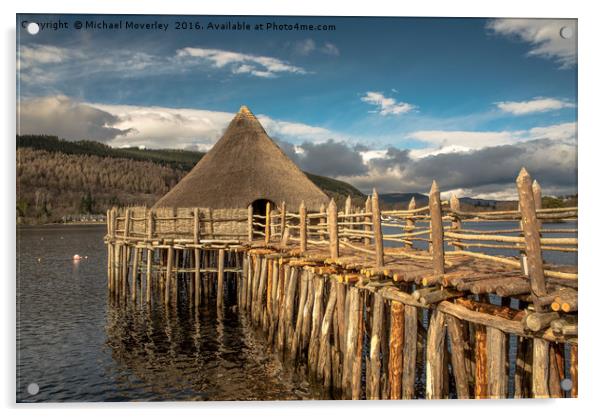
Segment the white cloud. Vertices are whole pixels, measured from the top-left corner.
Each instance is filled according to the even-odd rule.
[[[516,102],[510,101],[498,102],[494,104],[501,110],[516,115],[520,115],[544,112],[566,108],[574,108],[575,104],[568,101],[551,98],[536,98],[532,100]]]
[[[116,147],[127,146],[145,146],[149,148],[171,148],[207,150],[220,138],[234,115],[233,113],[187,108],[171,108],[154,106],[116,105],[80,102],[62,95],[23,99],[19,107],[19,134],[51,134],[71,140],[89,139],[102,141]],[[295,142],[321,143],[330,140],[342,141],[345,139],[341,134],[322,127],[288,121],[276,120],[264,115],[257,115],[258,118],[271,137]]]
[[[316,42],[311,39],[307,39],[296,42],[294,45],[294,50],[297,54],[304,55],[308,55],[316,49],[316,44],[314,43]]]
[[[577,63],[577,21],[574,19],[495,19],[488,22],[487,28],[500,35],[516,38],[521,41],[529,43],[532,47],[528,54],[530,56],[536,56],[554,60],[560,64],[560,68],[565,69],[572,67]],[[561,29],[567,27],[572,33],[572,37],[565,39],[560,35]]]
[[[260,77],[272,77],[282,73],[304,74],[308,72],[301,67],[295,66],[277,58],[247,54],[217,49],[187,47],[177,50],[176,57],[183,59],[198,58],[209,61],[215,68],[229,68],[233,74],[246,73]]]
[[[409,112],[415,108],[415,106],[411,104],[403,102],[398,102],[393,98],[388,98],[379,92],[368,91],[361,98],[362,101],[377,107],[376,111],[381,115],[397,115]]]
[[[429,145],[425,148],[412,151],[412,157],[422,157],[445,153],[451,153],[466,152],[487,147],[505,145],[540,139],[546,139],[568,141],[575,141],[577,136],[577,124],[572,122],[541,127],[537,127],[526,130],[504,131],[448,131],[444,130],[418,131],[408,134],[408,138],[419,140]]]
[[[321,51],[325,54],[334,56],[338,56],[340,55],[340,51],[339,50],[335,44],[329,42],[325,42],[321,49]]]

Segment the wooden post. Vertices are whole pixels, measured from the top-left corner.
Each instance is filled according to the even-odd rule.
[[[549,372],[549,342],[543,339],[537,338],[533,338],[533,354],[532,377],[532,390],[534,398],[549,398],[549,390],[548,386]]]
[[[411,233],[415,227],[415,222],[414,218],[410,216],[406,220],[406,229],[405,229],[407,233]],[[414,210],[416,207],[416,202],[414,197],[413,196],[408,205],[408,210]],[[406,243],[405,242],[405,247],[409,249],[413,248],[413,242],[410,237],[410,242]]]
[[[454,194],[453,193],[450,199],[450,208],[454,211],[460,211],[460,202],[456,195]],[[452,231],[457,232],[461,231],[461,221],[459,217],[454,216],[451,226]],[[462,246],[455,245],[453,246],[455,250],[462,250]]]
[[[133,254],[132,273],[132,277],[131,296],[133,301],[135,302],[137,297],[137,292],[138,272],[139,254],[139,250],[137,247],[133,247]]]
[[[384,301],[381,295],[375,292],[373,299],[373,306],[371,330],[370,351],[370,363],[366,369],[370,368],[369,377],[366,382],[366,395],[367,399],[380,399],[381,359],[381,343],[383,327]]]
[[[302,273],[301,280],[300,290],[299,297],[298,310],[293,338],[290,349],[291,359],[295,360],[297,356],[299,350],[299,346],[301,342],[301,337],[303,322],[303,310],[307,301],[308,293],[307,289],[309,285],[308,284],[309,279],[308,275],[305,271]]]
[[[321,327],[320,326],[322,319],[323,300],[324,280],[321,276],[314,277],[312,273],[309,279],[313,280],[314,295],[312,317],[312,322],[308,355],[308,363],[310,371],[315,374],[317,370],[320,336]]]
[[[534,199],[535,207],[536,211],[542,209],[543,202],[542,201],[542,192],[541,187],[537,181],[538,180],[533,180],[532,187]],[[537,223],[539,229],[541,229],[541,220],[538,220]]]
[[[571,395],[572,398],[578,398],[578,347],[576,344],[572,344],[570,348],[570,377],[572,382]]]
[[[164,300],[166,305],[169,305],[170,301],[170,295],[172,275],[173,261],[173,255],[174,250],[172,245],[169,245],[167,255],[167,268],[165,280],[165,289]]]
[[[224,249],[219,249],[218,253],[217,278],[217,309],[221,309],[223,305],[224,289],[224,253],[225,255]]]
[[[452,368],[454,375],[456,390],[458,399],[466,399],[470,398],[468,376],[466,368],[466,360],[462,322],[454,316],[447,314],[445,316],[448,334],[450,339],[451,355]]]
[[[319,214],[320,212],[319,224],[320,228],[318,229],[319,233],[319,240],[325,240],[324,231],[323,229],[326,222],[326,220],[323,215],[326,214],[326,208],[324,204],[321,204]]]
[[[271,204],[269,201],[266,203],[265,224],[265,245],[269,244],[270,239],[271,235]]]
[[[383,238],[381,224],[381,216],[380,212],[379,199],[376,189],[373,189],[372,200],[372,218],[373,236],[375,248],[375,267],[384,267],[384,257]]]
[[[353,364],[355,355],[359,327],[358,325],[360,305],[359,304],[359,291],[356,287],[351,287],[348,292],[347,297],[349,306],[346,324],[346,336],[345,349],[343,363],[343,381],[342,385],[343,391],[348,396],[351,390],[353,368]]]
[[[404,347],[405,308],[403,303],[392,301],[390,312],[391,318],[390,323],[389,346],[389,375],[390,399],[402,399],[402,382]]]
[[[199,229],[199,225],[200,227],[199,220],[199,208],[194,208],[193,211],[193,243],[196,244],[199,242],[199,234],[200,236]]]
[[[541,244],[532,183],[531,178],[525,168],[522,168],[516,181],[519,197],[519,205],[524,233],[525,245],[527,256],[528,272],[530,281],[532,297],[536,300],[541,297],[547,295],[543,270],[543,263],[541,251]],[[537,311],[541,311],[544,309],[537,302],[533,302]]]
[[[475,328],[475,399],[483,399],[488,398],[488,386],[487,363],[487,339],[485,326],[479,324],[474,326]]]
[[[372,205],[371,196],[369,195],[366,200],[365,204],[365,208],[364,210],[366,214],[364,221],[366,223],[364,226],[364,232],[368,233],[371,232],[372,214],[371,216],[372,209]],[[371,243],[371,238],[365,236],[364,241],[364,245],[369,246]]]
[[[307,248],[307,217],[306,219],[307,214],[305,205],[304,201],[302,201],[299,208],[299,224],[300,230],[299,228],[300,238],[300,250],[302,254],[306,252]]]
[[[353,220],[347,215],[351,214],[352,207],[350,194],[348,195],[345,201],[344,212],[345,217],[344,218],[344,222],[350,222]],[[349,239],[348,238],[344,238],[341,240],[345,241],[349,241]],[[348,229],[351,229],[351,226],[347,226]]]
[[[281,205],[281,209],[280,230],[280,237],[281,241],[284,240],[284,237],[286,225],[286,203],[284,200]]]
[[[247,238],[249,242],[253,242],[253,228],[254,230],[253,221],[253,207],[250,203],[247,209]]]
[[[507,383],[506,360],[506,336],[503,331],[493,327],[487,327],[487,365],[489,373],[488,378],[488,394],[490,399],[503,399],[507,397]]]
[[[200,248],[194,248],[194,266],[195,270],[194,275],[194,283],[195,303],[195,307],[200,307],[201,285],[201,274],[200,270],[201,264],[201,252]]]
[[[318,375],[324,379],[324,386],[330,387],[332,383],[332,361],[329,337],[331,332],[333,318],[337,295],[336,288],[336,280],[330,280],[330,286],[328,299],[321,328],[320,335],[318,361]]]
[[[443,398],[443,372],[447,370],[443,369],[444,348],[446,350],[445,341],[445,335],[444,314],[437,310],[433,310],[430,320],[427,337],[426,356],[426,399],[439,399]]]
[[[365,294],[363,291],[359,293],[359,302],[358,321],[357,326],[358,324],[357,336],[355,342],[355,349],[352,362],[352,399],[355,400],[361,399],[361,386],[362,368],[363,346],[365,328],[364,327],[364,306]]]
[[[147,253],[146,278],[146,302],[151,304],[152,290],[152,269],[153,255],[154,253],[152,249],[147,249]]]
[[[429,196],[429,208],[431,219],[431,238],[433,262],[433,271],[435,275],[444,275],[444,250],[443,229],[440,193],[437,183],[433,181]]]
[[[417,307],[408,305],[406,305],[404,309],[405,318],[404,325],[403,367],[402,382],[402,399],[413,399],[415,390],[415,374],[417,354],[418,315]]]
[[[338,224],[337,215],[337,208],[334,199],[331,199],[328,207],[328,211],[327,215],[328,219],[329,244],[330,252],[330,257],[333,259],[337,259],[339,256]]]

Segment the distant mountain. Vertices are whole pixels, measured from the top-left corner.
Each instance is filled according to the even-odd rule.
[[[419,207],[427,205],[429,200],[428,196],[423,194],[417,193],[387,193],[383,194],[379,194],[379,198],[382,203],[389,206],[397,208],[407,208],[408,205],[412,198],[414,198],[416,202],[417,207]]]

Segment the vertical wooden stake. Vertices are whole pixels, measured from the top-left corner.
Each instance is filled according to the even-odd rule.
[[[269,244],[270,239],[271,235],[271,204],[269,201],[266,203],[265,224],[265,245]]]
[[[254,228],[253,221],[253,207],[250,203],[247,209],[247,238],[249,242],[253,242],[253,232]]]
[[[303,200],[300,205],[299,210],[300,242],[300,250],[302,254],[306,252],[307,248],[307,220],[306,215],[307,217],[306,208]]]
[[[330,256],[333,259],[337,259],[339,256],[338,224],[337,215],[337,208],[334,199],[331,199],[328,208],[328,224]]]
[[[443,398],[443,363],[445,344],[445,327],[443,314],[437,310],[433,310],[429,325],[427,337],[426,366],[426,399],[439,399]]]
[[[389,399],[402,399],[402,381],[404,348],[404,339],[405,309],[404,304],[395,301],[391,301],[391,314],[389,341],[389,384],[390,390]]]
[[[572,382],[571,395],[572,398],[578,398],[578,345],[572,344],[570,348],[570,377]]]
[[[415,375],[417,352],[418,316],[417,307],[406,305],[404,309],[405,316],[404,329],[403,365],[402,386],[402,399],[414,399]]]
[[[534,398],[549,398],[548,380],[549,378],[549,342],[539,338],[534,338],[533,343],[532,388]]]
[[[221,309],[223,305],[224,289],[224,249],[219,249],[218,254],[218,261],[217,284],[217,305],[218,309]]]
[[[199,242],[199,228],[200,224],[199,223],[200,219],[199,212],[199,208],[194,208],[193,211],[193,243],[196,244]]]
[[[151,249],[147,249],[147,255],[146,278],[146,301],[147,303],[151,303],[152,288],[152,270],[153,254],[153,250]]]
[[[480,325],[475,325],[475,399],[483,399],[488,398],[487,352],[487,339],[485,326],[478,324]]]
[[[373,299],[373,305],[370,347],[370,361],[369,365],[370,369],[369,380],[367,377],[366,386],[366,395],[367,399],[380,399],[381,362],[381,343],[383,328],[384,301],[381,295],[375,292]]]
[[[507,383],[506,360],[506,346],[507,348],[506,336],[502,330],[488,326],[486,331],[487,337],[487,367],[489,372],[488,377],[488,390],[489,398],[494,399],[503,399],[507,397]]]
[[[415,222],[414,218],[410,216],[406,220],[406,227],[405,229],[407,233],[410,233],[414,230],[415,226]],[[416,207],[416,202],[414,197],[413,196],[408,205],[408,210],[414,210]],[[409,238],[410,242],[406,243],[405,242],[405,247],[409,249],[413,248],[413,242],[411,238]]]
[[[361,399],[361,383],[362,369],[363,347],[364,335],[365,331],[364,324],[364,310],[365,296],[364,292],[359,292],[359,302],[358,321],[357,326],[358,324],[357,336],[355,342],[355,349],[353,357],[352,370],[352,399],[357,400]]]
[[[286,226],[286,202],[282,200],[281,206],[281,210],[280,229],[280,239],[283,240],[284,238],[284,234]]]
[[[538,180],[534,180],[532,184],[532,188],[533,194],[534,199],[535,209],[538,210],[542,209],[543,202],[542,201],[542,192],[541,187],[537,181]],[[537,223],[539,229],[541,229],[541,220],[538,220]]]
[[[365,225],[364,226],[364,232],[368,233],[372,231],[371,227],[372,221],[372,203],[371,196],[369,195],[366,200],[364,210],[366,215],[363,221],[364,221]],[[369,246],[371,243],[371,238],[369,237],[365,237],[364,240],[364,245]]]
[[[164,301],[166,305],[170,305],[171,286],[172,276],[173,260],[174,250],[172,245],[169,245],[167,255],[167,265],[165,281],[165,288]]]
[[[131,296],[133,301],[135,302],[137,297],[137,291],[138,273],[139,253],[139,249],[135,247],[134,246],[133,251],[132,277]]]
[[[457,395],[459,399],[466,399],[470,398],[468,377],[466,367],[466,360],[462,322],[454,316],[445,314],[447,315],[445,316],[448,334],[450,339],[452,368],[454,377]]]
[[[429,208],[431,219],[431,238],[433,262],[433,271],[435,275],[444,275],[444,250],[443,229],[440,193],[437,183],[433,181],[429,196]]]
[[[528,268],[531,287],[531,292],[534,300],[547,295],[543,270],[543,263],[541,251],[541,245],[535,203],[531,178],[525,168],[522,168],[516,181],[519,197],[519,205],[523,227]],[[536,310],[542,311],[542,307],[536,302],[534,303]]]
[[[194,275],[194,285],[195,303],[195,307],[200,307],[201,285],[201,274],[200,270],[201,264],[201,252],[200,248],[194,248],[194,266],[195,270]]]
[[[454,211],[460,211],[460,202],[458,198],[453,193],[450,199],[450,208]],[[461,221],[459,217],[455,216],[454,217],[451,226],[452,231],[457,232],[461,231]],[[454,249],[457,250],[462,250],[462,246],[454,245]]]
[[[381,224],[381,218],[379,202],[379,197],[375,189],[373,189],[372,200],[372,217],[373,237],[375,248],[375,267],[384,267],[384,257],[383,238]]]

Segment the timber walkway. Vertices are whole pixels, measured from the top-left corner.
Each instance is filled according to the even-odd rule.
[[[435,182],[430,190],[428,206],[417,208],[412,201],[407,210],[381,211],[376,191],[361,208],[353,207],[349,199],[341,212],[333,201],[318,213],[307,213],[303,204],[294,212],[282,204],[276,210],[268,205],[264,215],[242,210],[218,211],[200,208],[151,210],[134,207],[108,211],[108,286],[110,295],[124,301],[157,302],[172,306],[184,301],[195,307],[214,298],[219,308],[225,307],[224,295],[235,296],[240,314],[248,314],[256,327],[263,329],[270,343],[287,358],[307,365],[307,370],[329,390],[347,399],[415,399],[420,358],[425,358],[425,398],[577,397],[577,265],[556,265],[543,261],[549,253],[571,254],[577,251],[577,208],[541,209],[541,189],[523,169],[517,179],[520,211],[462,211],[458,199],[442,202]]]

